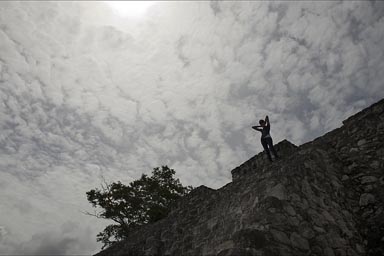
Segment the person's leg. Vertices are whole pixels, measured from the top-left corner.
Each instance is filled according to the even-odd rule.
[[[273,142],[272,138],[268,138],[267,137],[266,142],[268,145],[271,152],[272,150],[272,152],[276,158],[280,158],[279,157],[277,154],[276,150],[274,149]]]
[[[266,140],[265,139],[261,139],[261,142],[264,149],[267,155],[269,160],[272,162],[272,160],[269,149],[268,148],[268,144]]]

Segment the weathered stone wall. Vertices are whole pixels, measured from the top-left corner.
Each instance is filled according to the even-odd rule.
[[[324,147],[333,157],[333,161],[340,163],[341,167],[337,174],[346,190],[344,199],[349,210],[357,221],[357,227],[359,232],[363,239],[363,245],[366,249],[368,255],[384,255],[384,99],[377,103],[349,118],[343,122],[343,126],[319,138],[313,142],[302,147]]]
[[[259,172],[269,166],[270,162],[267,157],[267,155],[263,152],[261,152],[257,155],[256,155],[239,166],[231,171],[232,176],[232,180],[235,181],[238,179],[248,175],[254,175],[256,169]],[[274,146],[279,155],[287,157],[296,152],[298,147],[285,139]]]
[[[197,188],[184,198],[168,217],[154,224],[145,226],[131,234],[127,240],[99,253],[98,255],[279,255],[384,255],[384,215],[383,211],[384,191],[384,135],[384,99],[369,108],[353,116],[345,121],[343,126],[313,141],[297,147],[285,141],[275,146],[283,158],[270,164],[262,153],[252,158],[232,171],[233,181],[218,190],[214,190],[203,186]]]

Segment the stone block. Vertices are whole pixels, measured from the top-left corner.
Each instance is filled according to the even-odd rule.
[[[284,205],[284,209],[289,215],[294,216],[296,215],[296,211],[294,209],[290,204],[286,204],[288,205]]]
[[[308,212],[309,215],[313,224],[318,225],[316,226],[322,227],[328,224],[324,217],[320,214],[318,214],[315,210],[311,209]]]
[[[160,251],[161,246],[162,248],[163,243],[161,240],[157,239],[154,237],[150,237],[146,239],[145,250],[145,255],[150,256],[154,255],[158,255]]]
[[[232,240],[228,240],[224,242],[219,245],[215,248],[215,251],[219,252],[232,248],[234,248],[235,245],[233,241]]]
[[[372,112],[376,114],[380,114],[383,113],[384,109],[384,105],[376,105],[372,108]]]
[[[296,202],[300,202],[301,200],[300,196],[295,193],[291,193],[289,196],[289,200],[296,203]],[[384,182],[384,176],[383,178],[383,184]]]
[[[378,179],[376,177],[372,176],[365,176],[361,177],[361,184],[372,183],[376,182]]]
[[[349,256],[346,254],[346,250],[343,248],[339,248],[334,250],[335,254],[335,256]]]
[[[270,233],[271,233],[274,240],[280,242],[284,244],[288,244],[288,245],[290,244],[290,240],[286,234],[284,232],[277,230],[272,229],[271,231],[270,229]]]
[[[282,207],[283,205],[281,200],[276,197],[272,196],[267,196],[261,201],[260,201],[259,205],[260,207],[264,207],[266,209],[274,208],[275,209],[282,209]]]
[[[313,226],[313,228],[316,232],[321,233],[326,233],[325,229],[321,228],[323,227]]]
[[[360,254],[365,254],[365,250],[363,245],[359,244],[356,244],[355,249],[356,247],[356,251]]]
[[[218,225],[218,217],[213,217],[215,218],[212,218],[207,221],[207,225],[208,229],[212,230],[213,229]]]
[[[297,227],[300,223],[299,219],[296,217],[289,217],[287,220],[287,224],[293,226],[293,227]]]
[[[313,255],[314,256],[324,256],[324,254],[322,248],[320,246],[314,245],[316,246],[311,247],[311,256]]]
[[[294,255],[294,254],[291,249],[292,248],[280,246],[279,245],[278,252],[275,252],[275,250],[270,250],[270,249],[265,250],[263,256],[290,256]]]
[[[367,141],[366,139],[362,139],[358,141],[357,144],[359,147],[360,147],[368,142]]]
[[[364,192],[368,193],[371,192],[372,192],[373,188],[373,186],[371,185],[367,185],[363,187]]]
[[[350,256],[359,256],[359,255],[356,251],[351,248],[347,248],[347,255]]]
[[[375,202],[375,196],[369,193],[363,193],[360,197],[359,201],[359,205],[362,206],[366,206],[370,204]]]
[[[328,240],[327,242],[326,235],[324,234],[320,234],[318,235],[314,238],[315,240],[315,244],[316,244],[322,247],[323,248],[329,247]]]
[[[327,247],[325,248],[324,249],[324,256],[335,256],[334,251],[331,249],[333,248]]]
[[[308,240],[300,236],[298,233],[294,232],[290,235],[290,241],[292,246],[299,249],[303,250],[307,250],[306,251],[310,249],[309,245]]]
[[[298,230],[301,236],[308,239],[312,239],[315,235],[315,233],[312,228],[310,224],[307,222],[303,222],[299,225]]]
[[[267,241],[265,237],[265,233],[263,231],[252,229],[244,229],[239,231],[238,231],[233,234],[232,239],[237,247],[246,248],[253,248],[257,249],[265,247],[267,243]]]
[[[328,234],[328,241],[332,248],[345,248],[347,244],[347,241],[339,236],[335,234]]]
[[[324,210],[322,213],[322,215],[327,221],[331,223],[335,223],[335,219],[333,217],[328,211]]]
[[[286,200],[287,198],[286,190],[284,186],[280,183],[271,188],[267,188],[266,195],[268,196],[275,197],[280,200]]]
[[[371,168],[375,169],[379,169],[380,167],[380,162],[375,160],[376,161],[372,161],[369,165]]]

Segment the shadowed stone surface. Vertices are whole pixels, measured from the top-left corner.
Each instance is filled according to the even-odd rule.
[[[195,189],[188,195],[184,197],[165,219],[132,232],[128,239],[96,254],[100,256],[109,255],[247,255],[253,256],[286,255],[384,255],[384,99],[349,118],[343,122],[343,126],[299,147],[285,140],[277,144],[276,149],[283,158],[270,164],[264,153],[258,154],[232,171],[233,182],[215,190],[202,186]]]

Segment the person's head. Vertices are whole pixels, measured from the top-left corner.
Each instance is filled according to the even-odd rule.
[[[263,120],[259,120],[259,124],[262,126],[265,126],[265,121]]]

